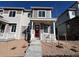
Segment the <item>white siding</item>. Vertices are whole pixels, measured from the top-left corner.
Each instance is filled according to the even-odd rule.
[[[32,17],[33,18],[37,18],[38,14],[37,16],[37,11],[39,10],[33,10]]]
[[[20,18],[17,28],[18,26],[17,31],[16,38],[18,34],[18,39],[23,39],[24,38],[22,33],[23,31],[23,29],[21,28],[26,27],[26,29],[30,21],[28,17],[28,12],[24,12],[21,16],[21,20]],[[24,30],[25,30],[25,29],[24,28]]]
[[[22,21],[21,19],[22,26],[27,26],[30,20],[29,16],[28,18],[28,13],[30,12],[24,12],[24,14],[22,16]]]
[[[38,17],[39,15],[39,10],[33,10],[32,18],[40,18]],[[46,13],[45,12],[46,16],[45,18],[51,18],[51,10],[44,10]]]
[[[21,18],[21,14],[18,14],[16,13],[15,17],[9,17],[9,13],[10,11],[9,9],[8,13],[5,13],[2,15],[4,18],[6,20],[10,23],[17,23],[19,19],[20,21]],[[5,11],[5,10],[4,9],[4,11]],[[16,10],[16,12],[17,12],[17,11]]]
[[[22,33],[23,31],[22,27],[26,27],[26,29],[30,21],[28,17],[28,13],[30,12],[25,12],[21,11],[21,14],[16,14],[15,17],[9,17],[9,12],[7,13],[5,13],[1,16],[5,17],[3,18],[9,22],[7,23],[16,23],[16,32],[9,32],[12,30],[8,30],[8,32],[4,31],[7,33],[4,33],[4,38],[7,39],[11,38],[18,39],[22,39],[23,37]],[[8,29],[10,27],[8,26],[5,28]],[[4,11],[5,11],[5,10],[4,9]],[[18,10],[17,9],[17,11],[18,11]],[[25,29],[24,28],[24,30],[25,30]]]
[[[52,14],[51,16],[51,12],[52,11],[48,10],[46,12],[46,18],[51,18]]]

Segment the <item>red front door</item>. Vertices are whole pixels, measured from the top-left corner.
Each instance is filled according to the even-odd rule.
[[[35,37],[40,37],[40,29],[39,25],[35,25]]]

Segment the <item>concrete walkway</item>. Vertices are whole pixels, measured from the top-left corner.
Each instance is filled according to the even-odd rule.
[[[42,49],[40,40],[34,40],[32,41],[31,42],[31,43],[29,47],[26,52],[25,57],[42,57]]]

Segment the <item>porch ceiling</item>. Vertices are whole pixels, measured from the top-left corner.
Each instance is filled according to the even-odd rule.
[[[57,18],[31,18],[32,21],[51,21],[56,22]]]
[[[32,20],[33,22],[39,24],[39,23],[48,24],[52,24],[52,21],[42,20]]]
[[[0,18],[0,22],[7,23],[9,22],[7,21],[2,18]]]

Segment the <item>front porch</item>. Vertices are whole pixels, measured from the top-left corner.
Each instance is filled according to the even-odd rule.
[[[0,40],[3,39],[5,30],[5,27],[6,23],[1,21],[0,22]]]
[[[31,40],[37,40],[35,39],[39,40],[43,40],[52,41],[50,40],[55,41],[56,41],[55,30],[55,21],[49,20],[31,20]]]
[[[9,26],[8,28],[9,25],[7,20],[3,20],[5,19],[1,16],[0,17],[0,41],[7,41],[7,38],[13,36],[7,32],[9,32]]]
[[[5,22],[1,21],[0,22],[0,41],[6,41],[11,40],[15,38],[15,32],[13,32],[11,33],[12,26],[9,24]]]

